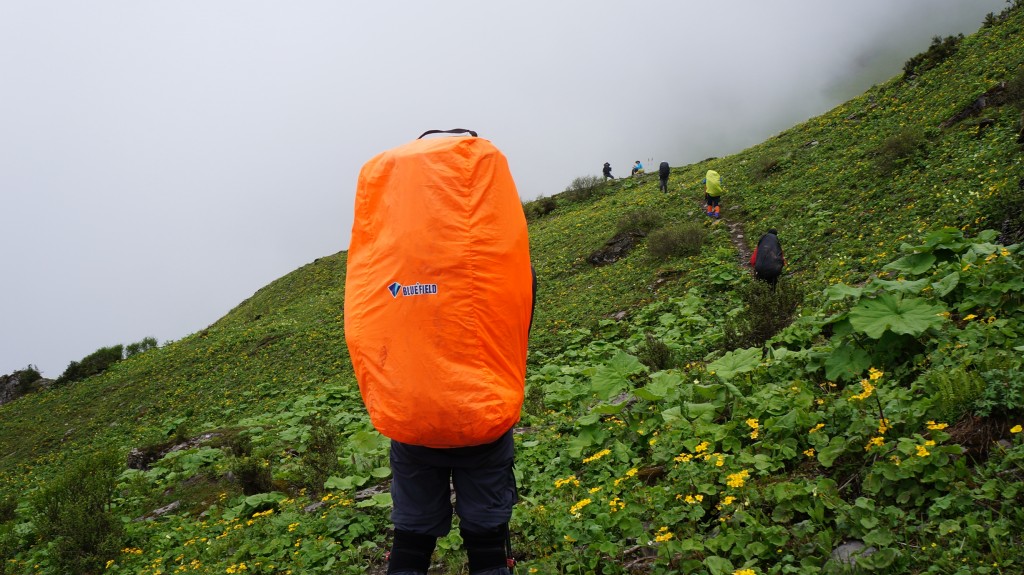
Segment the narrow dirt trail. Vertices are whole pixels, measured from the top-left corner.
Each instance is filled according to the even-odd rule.
[[[740,263],[741,266],[748,266],[752,251],[748,246],[745,240],[745,231],[742,222],[725,220],[725,223],[729,230],[731,240],[739,253]]]
[[[731,241],[737,250],[739,255],[739,264],[743,267],[749,266],[749,262],[752,252],[745,239],[745,230],[743,222],[733,220],[728,217],[728,210],[722,210],[723,216],[717,221],[723,224],[728,228]],[[703,212],[705,206],[703,198],[698,198],[697,202]]]

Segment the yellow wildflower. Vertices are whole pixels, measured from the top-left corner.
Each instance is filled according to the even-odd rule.
[[[808,433],[811,434],[815,433],[825,427],[825,423],[819,423],[814,427],[810,429]]]
[[[686,454],[684,453],[674,458],[674,461],[679,463],[684,462],[689,462],[694,457],[690,454]]]
[[[565,485],[570,484],[577,486],[579,485],[579,482],[575,475],[571,475],[565,479],[556,479],[555,483],[555,487],[559,488]]]
[[[869,450],[873,447],[878,447],[883,446],[885,442],[884,437],[878,436],[873,438],[869,441],[865,447],[865,450]]]
[[[735,501],[735,497],[730,495],[725,497],[722,501],[722,505],[730,505]]]
[[[733,575],[756,575],[756,572],[752,569],[739,569],[735,571],[734,570]]]
[[[926,425],[929,430],[942,430],[949,426],[945,423],[937,423],[933,420],[929,420]]]
[[[926,457],[931,454],[930,453],[925,446],[921,445],[917,445],[919,446],[916,446],[916,455],[920,457]]]
[[[877,380],[884,376],[884,372],[881,371],[873,367],[869,368],[869,378],[873,381]]]
[[[808,457],[814,457],[815,453],[815,452],[814,448],[810,448],[806,450],[802,453]]]
[[[1010,432],[1015,434],[1017,433],[1021,433],[1024,428],[1019,424],[1017,425],[1016,425],[1010,429]]]
[[[745,484],[745,480],[749,477],[749,471],[745,469],[739,472],[731,474],[727,476],[727,485],[734,488],[740,488]]]
[[[882,418],[884,419],[879,419],[879,424],[878,431],[879,435],[884,435],[890,428],[890,423],[888,419]]]
[[[663,542],[672,539],[674,535],[669,530],[668,532],[668,527],[661,527],[655,537],[655,542]]]
[[[703,452],[707,450],[710,446],[710,442],[704,441],[697,445],[696,447],[694,451],[694,452],[698,454]]]
[[[570,508],[570,514],[576,515],[581,509],[592,503],[592,499],[586,498],[581,500],[575,504]]]
[[[965,321],[969,321],[976,318],[977,316],[974,314],[969,314],[966,316],[964,316],[963,320]]]
[[[583,463],[589,463],[600,459],[607,455],[611,454],[610,449],[604,449],[587,458],[583,459]]]
[[[754,418],[746,419],[746,423],[752,430],[749,437],[752,439],[757,439],[759,434],[759,423],[758,419]]]
[[[861,383],[863,389],[862,393],[851,396],[851,399],[860,400],[866,399],[871,396],[875,388],[868,379],[862,379],[860,383]]]

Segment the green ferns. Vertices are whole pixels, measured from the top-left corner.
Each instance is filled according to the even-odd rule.
[[[985,382],[977,371],[962,366],[952,369],[942,367],[930,370],[921,376],[921,380],[925,389],[934,399],[933,412],[936,419],[946,421],[956,421],[966,413],[974,403],[980,399],[984,393],[986,388]]]

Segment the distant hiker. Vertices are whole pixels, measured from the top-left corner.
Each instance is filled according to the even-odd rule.
[[[611,167],[609,162],[605,162],[603,168],[603,175],[605,180],[610,179],[615,179],[611,172]]]
[[[705,197],[706,203],[706,214],[711,217],[720,218],[720,198],[723,192],[722,179],[718,172],[712,170],[708,170],[704,179],[701,183],[706,185]]]
[[[753,269],[756,278],[769,284],[774,290],[785,263],[783,251],[775,229],[769,229],[760,239],[750,259],[750,264]]]
[[[345,278],[344,329],[353,369],[372,425],[390,440],[391,492],[394,535],[386,572],[391,575],[427,575],[438,538],[450,533],[454,513],[458,515],[461,539],[472,575],[509,575],[513,564],[508,523],[518,496],[513,469],[514,449],[513,429],[523,406],[527,348],[537,282],[531,266],[527,224],[506,158],[492,143],[467,130],[451,130],[472,136],[419,139],[377,155],[363,166],[358,179],[354,217]]]
[[[669,164],[666,162],[661,162],[659,166],[659,170],[660,190],[666,193],[668,192],[668,181],[670,170]]]
[[[631,171],[631,175],[643,174],[644,170],[643,166],[638,159],[633,166]]]

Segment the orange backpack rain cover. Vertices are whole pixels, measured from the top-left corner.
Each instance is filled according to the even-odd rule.
[[[380,154],[364,164],[358,180],[353,227],[347,262],[344,311],[346,340],[365,406],[376,429],[389,438],[408,444],[444,448],[478,445],[495,441],[518,421],[523,400],[527,345],[532,309],[533,286],[527,227],[522,205],[504,155],[487,140],[473,136],[419,139]]]

